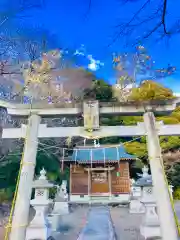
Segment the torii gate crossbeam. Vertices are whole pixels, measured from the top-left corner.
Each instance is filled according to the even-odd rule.
[[[125,137],[138,136],[142,136],[147,135],[147,134],[144,123],[138,123],[137,125],[133,126],[102,126],[96,131],[91,133],[91,137],[94,138],[99,138],[115,136]],[[39,125],[38,134],[38,138],[49,138],[51,137],[55,138],[64,137],[83,136],[87,136],[87,131],[84,130],[84,127],[49,127],[48,128],[46,124],[41,124]],[[180,134],[180,125],[176,124],[172,125],[164,125],[163,122],[156,122],[156,129],[159,136],[179,136]],[[4,128],[2,134],[2,138],[4,139],[8,139],[25,138],[27,126],[23,124],[22,124],[21,128]]]

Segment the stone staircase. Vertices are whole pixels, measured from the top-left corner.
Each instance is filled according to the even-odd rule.
[[[93,204],[108,204],[110,201],[110,197],[108,196],[91,196],[90,199],[90,203]]]

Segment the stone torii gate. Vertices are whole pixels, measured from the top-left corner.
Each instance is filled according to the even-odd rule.
[[[19,116],[28,117],[28,125],[22,125],[21,128],[4,128],[2,132],[2,138],[25,138],[25,143],[23,155],[23,163],[21,171],[18,192],[13,216],[10,240],[25,240],[26,232],[26,228],[28,224],[30,201],[36,161],[36,155],[38,144],[38,138],[80,136],[86,136],[88,126],[87,121],[87,117],[90,117],[92,121],[92,129],[96,130],[91,132],[91,138],[113,136],[147,136],[147,141],[148,151],[152,175],[154,186],[154,190],[158,208],[158,213],[161,226],[162,238],[164,240],[168,240],[170,239],[177,240],[178,236],[175,222],[171,206],[167,187],[164,178],[162,164],[161,148],[160,147],[158,135],[180,135],[180,125],[165,125],[161,122],[155,122],[154,113],[153,115],[154,110],[159,113],[165,113],[173,111],[180,100],[179,99],[172,101],[166,101],[166,104],[160,105],[155,104],[151,105],[146,104],[146,113],[143,106],[136,106],[132,104],[123,105],[103,104],[93,101],[84,104],[84,106],[80,105],[67,104],[66,107],[51,105],[37,105],[31,106],[19,104],[13,104],[1,101],[0,102],[0,106],[6,108],[8,113],[13,116]],[[135,115],[144,114],[144,123],[138,123],[137,126],[99,126],[99,115],[109,115]],[[84,119],[84,127],[49,127],[45,124],[41,124],[41,116],[47,116],[51,117],[56,116],[75,116],[83,113]]]

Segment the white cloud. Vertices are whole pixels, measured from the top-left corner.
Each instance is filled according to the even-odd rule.
[[[78,50],[76,50],[74,54],[75,55],[82,56],[86,55],[84,53]]]
[[[91,62],[93,63],[88,64],[88,69],[93,70],[91,71],[96,71],[98,68],[97,64],[95,62]]]
[[[104,66],[104,63],[100,62],[100,60],[96,60],[91,56],[93,55],[89,55],[86,57],[90,60],[90,64],[88,64],[88,68],[93,71],[95,71],[99,69],[101,67],[99,66]]]
[[[87,67],[92,71],[96,71],[97,70],[102,66],[104,66],[104,63],[99,60],[94,59],[92,55],[87,55],[86,52],[85,48],[83,44],[81,44],[81,47],[77,49],[76,50],[73,55],[76,56],[83,56],[89,60],[90,62]]]

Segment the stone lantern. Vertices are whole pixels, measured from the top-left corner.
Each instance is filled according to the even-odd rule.
[[[131,199],[129,212],[132,213],[143,213],[145,212],[145,208],[143,204],[141,202],[141,198],[142,198],[144,193],[149,185],[149,184],[152,185],[152,180],[151,175],[148,174],[149,167],[145,166],[142,168],[142,174],[137,174],[141,177],[135,182],[134,181],[131,188],[132,190],[132,199]]]
[[[35,188],[35,195],[34,199],[32,199],[30,203],[33,207],[35,210],[35,215],[33,219],[30,223],[27,229],[26,234],[26,240],[34,240],[32,239],[47,240],[51,235],[51,227],[47,217],[48,209],[53,202],[54,201],[49,199],[49,189],[54,187],[54,185],[48,182],[45,169],[43,168],[40,172],[40,177],[36,180],[34,182],[32,187]]]
[[[142,192],[141,203],[144,205],[145,209],[145,215],[144,215],[142,223],[140,227],[140,232],[142,236],[146,239],[153,238],[159,238],[161,237],[160,228],[160,224],[158,216],[156,210],[156,202],[153,191],[153,184],[151,175],[148,174],[148,168],[146,167],[144,167],[145,171],[144,177],[142,174],[142,178],[138,179],[137,184],[141,186],[142,188]]]

